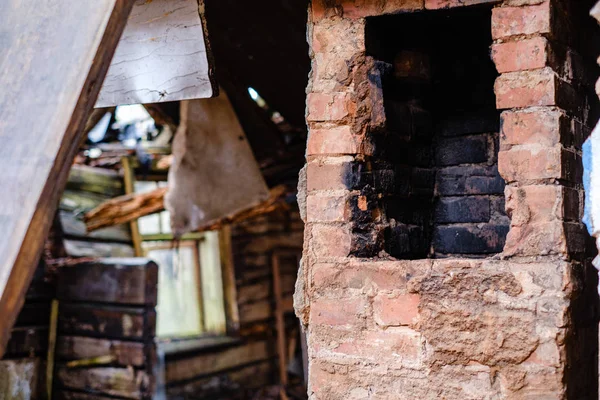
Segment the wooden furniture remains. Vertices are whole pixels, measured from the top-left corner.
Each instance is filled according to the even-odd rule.
[[[4,352],[10,330],[23,303],[26,291],[36,266],[72,162],[79,147],[82,131],[92,108],[133,4],[133,0],[49,0],[40,2],[25,0],[5,0],[0,3],[0,81],[3,87],[0,96],[0,163],[4,172],[0,197],[0,312],[0,357]]]
[[[55,394],[60,398],[72,398],[82,391],[119,399],[151,399],[155,389],[155,379],[156,350],[155,339],[158,266],[153,262],[143,258],[109,259],[59,268],[57,280],[57,293],[60,303],[58,318],[58,330],[56,352]]]

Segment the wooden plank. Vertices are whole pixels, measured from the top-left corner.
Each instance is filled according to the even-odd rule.
[[[269,299],[254,303],[242,305],[240,305],[240,323],[243,325],[267,320],[274,317],[274,306]],[[282,305],[284,312],[288,313],[293,311],[293,300],[290,296],[282,300]]]
[[[56,353],[57,360],[65,361],[89,359],[106,356],[113,356],[115,364],[126,366],[142,367],[146,361],[144,343],[104,339],[75,336],[62,336],[58,338]]]
[[[132,6],[132,0],[98,0],[89,2],[77,0],[50,0],[42,2],[33,2],[25,0],[7,0],[0,2],[0,80],[3,89],[0,93],[0,163],[3,173],[3,189],[0,198],[0,265],[0,357],[4,352],[10,329],[23,302],[25,293],[38,260],[70,168],[79,146],[82,131],[95,101],[102,82]]]
[[[203,4],[199,5],[198,0],[137,0],[132,11],[110,67],[95,107],[114,106],[124,104],[142,104],[212,97],[216,91],[212,82],[212,71],[206,46],[202,18]]]
[[[159,341],[158,344],[160,351],[164,353],[166,357],[179,356],[185,353],[214,350],[225,346],[229,346],[240,343],[238,339],[227,336],[204,336],[194,339],[170,340]]]
[[[158,266],[153,261],[143,258],[116,259],[111,258],[93,262],[81,263],[74,266],[59,269],[57,281],[57,296],[62,300],[134,305],[144,305],[155,306],[157,301]]]
[[[44,302],[42,303],[26,303],[21,310],[19,314],[15,323],[15,326],[48,326],[50,318],[50,302]]]
[[[220,246],[218,232],[206,232],[204,240],[199,243],[201,297],[202,311],[205,332],[215,334],[225,334],[227,330],[224,295],[223,291],[221,261],[219,253]],[[215,282],[220,283],[215,286]]]
[[[76,257],[105,258],[112,257],[123,258],[134,257],[134,250],[132,245],[117,243],[108,243],[88,241],[64,239],[64,243],[66,251],[69,256]]]
[[[109,198],[125,194],[123,178],[119,172],[107,169],[91,167],[82,165],[72,165],[66,186],[67,190],[78,192],[84,192],[93,193],[105,196]]]
[[[71,304],[61,303],[58,324],[59,334],[101,337],[115,339],[143,340],[155,337],[156,314],[154,310],[148,310],[141,308],[119,307],[105,307],[77,304]]]
[[[6,357],[25,356],[29,356],[38,355],[46,352],[48,341],[48,326],[40,326],[36,327],[20,327],[14,328],[11,332],[11,336],[8,342],[5,355]]]
[[[116,400],[120,400],[124,398],[117,397],[108,397],[100,395],[93,394],[80,392],[76,392],[65,390],[61,390],[55,391],[55,396],[53,397],[57,400]]]
[[[132,167],[130,161],[129,157],[122,157],[121,160],[124,175],[124,179],[125,195],[133,195],[135,191],[134,188],[134,172]],[[132,220],[129,224],[130,229],[134,247],[134,252],[136,257],[143,257],[143,251],[141,243],[142,239],[141,240],[140,232],[137,220]]]
[[[122,397],[128,399],[141,399],[148,389],[149,376],[143,371],[137,371],[130,368],[117,368],[113,367],[99,368],[69,368],[62,366],[57,368],[56,375],[56,379],[57,383],[60,387],[85,391],[90,391],[111,396]]]
[[[177,236],[193,231],[210,222],[249,208],[269,198],[268,189],[234,110],[225,93],[221,92],[220,97],[182,102],[180,108],[181,121],[173,142],[173,163],[169,171],[169,190],[165,198],[165,204],[171,215],[172,232]]]
[[[67,211],[59,211],[61,223],[64,229],[64,234],[72,239],[93,240],[121,242],[125,243],[134,241],[129,227],[125,225],[117,225],[94,231],[88,233],[85,223],[82,218],[83,215],[76,215],[75,213]]]
[[[167,361],[166,368],[166,383],[168,385],[206,375],[229,369],[234,367],[264,360],[272,356],[270,349],[270,344],[266,341],[262,341],[245,344],[240,346],[227,349],[223,351],[197,355],[192,357]]]
[[[20,360],[4,360],[0,361],[0,399],[12,400],[13,399],[36,399],[40,398],[43,392],[40,377],[42,373],[42,361],[38,358],[31,358]]]

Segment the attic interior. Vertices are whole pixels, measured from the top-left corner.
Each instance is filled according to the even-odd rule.
[[[222,0],[205,2],[208,28],[217,81],[232,105],[248,144],[269,190],[270,198],[234,220],[175,239],[170,227],[169,214],[162,205],[172,154],[173,139],[181,122],[180,101],[95,109],[88,121],[86,139],[75,159],[40,263],[11,336],[5,360],[23,361],[22,373],[31,384],[34,398],[45,398],[50,386],[55,398],[132,399],[139,398],[194,399],[277,399],[285,389],[289,399],[306,399],[306,349],[300,326],[292,307],[292,296],[302,249],[303,227],[296,201],[298,173],[303,164],[306,135],[304,104],[309,67],[308,48],[305,37],[307,1],[268,1],[257,4]],[[85,214],[103,203],[126,195],[147,197],[128,211],[147,214],[139,219],[86,231]],[[47,373],[49,331],[56,331],[53,372]],[[122,257],[148,257],[157,265],[142,260],[130,266]],[[125,287],[121,292],[106,294],[116,286]],[[34,359],[35,370],[25,370]],[[51,317],[56,302],[59,310]]]

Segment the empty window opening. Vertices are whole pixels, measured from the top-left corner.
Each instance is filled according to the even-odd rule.
[[[376,153],[374,164],[376,174],[394,174],[393,188],[381,188],[386,216],[390,225],[386,232],[386,251],[396,258],[409,259],[456,256],[482,257],[501,252],[510,225],[504,209],[504,182],[497,169],[499,114],[495,106],[494,83],[497,73],[490,56],[491,36],[491,9],[487,7],[471,7],[463,9],[435,11],[370,18],[367,23],[367,50],[376,60],[376,67],[381,73],[386,123],[384,128],[374,134]]]

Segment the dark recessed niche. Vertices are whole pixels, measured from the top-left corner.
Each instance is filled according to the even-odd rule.
[[[466,7],[460,9],[425,12],[368,18],[366,29],[367,53],[375,59],[381,76],[386,121],[385,128],[373,133],[375,146],[374,174],[394,174],[393,187],[376,188],[384,193],[383,203],[386,217],[390,225],[385,234],[385,249],[391,256],[404,259],[455,256],[483,257],[502,251],[510,223],[504,211],[504,182],[497,170],[499,114],[495,106],[494,82],[498,74],[490,58],[491,34],[491,7]]]

